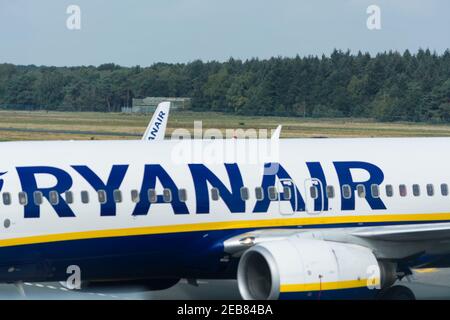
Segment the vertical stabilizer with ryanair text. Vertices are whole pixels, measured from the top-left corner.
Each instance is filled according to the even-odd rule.
[[[142,140],[152,141],[153,140],[164,140],[170,109],[170,102],[161,102],[158,106],[143,136]]]

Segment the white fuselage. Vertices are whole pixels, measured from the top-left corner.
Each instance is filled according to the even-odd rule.
[[[214,148],[246,148],[247,140],[207,141],[157,141],[150,143],[143,141],[27,142],[0,143],[0,173],[7,172],[0,177],[1,194],[11,195],[11,203],[6,205],[0,197],[1,227],[0,248],[64,242],[87,239],[102,239],[201,232],[205,235],[215,231],[289,227],[338,227],[450,221],[450,196],[440,189],[450,184],[450,138],[391,139],[287,139],[279,141],[276,154],[270,155],[269,160],[228,159],[197,157],[200,153],[205,154]],[[110,193],[107,200],[115,209],[99,202],[98,191],[103,188],[97,188],[77,170],[77,166],[88,170],[105,184],[112,175],[113,166],[121,166],[123,175],[116,174],[120,199],[113,203]],[[59,203],[66,201],[65,191],[73,192],[73,203],[67,204],[70,214],[64,217],[46,197],[45,193],[55,187],[63,176],[72,180],[67,190],[57,190]],[[148,177],[144,178],[146,166],[158,166],[158,174],[153,176],[156,183],[154,188],[161,201],[145,206],[136,214],[138,203],[148,196]],[[161,200],[168,178],[162,178],[161,172],[167,175],[178,190],[183,189],[186,197],[174,208],[173,201]],[[204,177],[216,176],[232,194],[227,202],[221,197],[213,201],[211,189],[218,183]],[[257,198],[255,190],[272,179],[263,179],[273,174],[278,198],[267,202],[267,185],[263,187],[264,199]],[[341,193],[347,177],[356,185],[372,180],[365,188],[366,195],[358,195],[358,190],[351,186],[351,198],[345,199]],[[293,184],[291,195],[296,200],[281,200],[284,186],[279,180]],[[187,157],[180,156],[180,145],[187,146],[195,143],[193,154]],[[33,205],[35,195],[30,191],[45,189],[42,204]],[[264,163],[279,163],[283,171],[264,171]],[[19,192],[27,193],[27,205],[19,203]],[[414,196],[412,188],[416,184],[420,186],[420,195]],[[399,185],[406,185],[406,196],[400,196]],[[89,193],[89,201],[81,202],[82,191]],[[242,187],[248,188],[248,199],[242,199]],[[326,193],[326,186],[333,186],[334,197]],[[311,195],[311,187],[316,182],[318,195]],[[392,186],[393,196],[387,196],[386,185]],[[192,165],[198,164],[201,171],[193,174]],[[379,194],[372,195],[370,189],[374,183]],[[55,175],[41,168],[51,168],[60,172]],[[427,185],[433,185],[433,195],[427,193]],[[173,187],[171,191],[172,199],[179,196]],[[195,183],[201,180],[206,183],[206,189]],[[29,209],[30,205],[39,207],[38,212]],[[207,201],[201,194],[207,189]],[[139,201],[131,196],[139,192]],[[310,181],[314,171],[316,180]]]

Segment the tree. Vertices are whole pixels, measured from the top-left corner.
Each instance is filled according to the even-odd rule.
[[[384,121],[392,121],[399,120],[397,113],[398,109],[397,108],[398,100],[395,98],[384,92],[380,92],[376,97],[372,103],[372,109],[373,115],[377,120]]]
[[[425,49],[413,54],[407,50],[402,54],[395,52],[380,53],[373,57],[366,53],[359,52],[352,56],[349,51],[334,50],[331,55],[286,58],[276,57],[267,60],[251,59],[243,61],[232,58],[223,63],[215,61],[203,62],[199,60],[184,64],[157,63],[148,67],[135,66],[128,68],[109,63],[98,66],[60,67],[17,66],[9,64],[0,64],[0,107],[57,110],[117,112],[124,106],[130,106],[133,97],[162,96],[191,97],[193,111],[214,111],[248,115],[272,115],[328,117],[373,117],[385,121],[420,121],[449,122],[447,115],[447,105],[450,100],[450,49],[440,56]]]

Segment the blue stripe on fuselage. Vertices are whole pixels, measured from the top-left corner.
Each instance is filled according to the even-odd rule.
[[[223,245],[224,241],[234,236],[255,230],[255,228],[243,229],[187,232],[178,233],[143,235],[123,237],[102,238],[64,241],[4,247],[0,247],[0,281],[58,281],[67,279],[66,268],[71,265],[77,265],[81,268],[83,280],[90,280],[171,277],[190,278],[234,278],[236,270],[235,260],[230,264],[219,261],[225,256]],[[325,228],[359,227],[435,223],[448,222],[450,221],[412,221],[410,222],[387,222],[309,225],[301,230]],[[302,226],[295,226],[283,229],[300,229]],[[13,267],[15,272],[7,272]]]

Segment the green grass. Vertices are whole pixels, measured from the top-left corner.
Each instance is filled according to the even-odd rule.
[[[450,136],[450,125],[440,125],[409,123],[381,123],[368,119],[309,119],[289,117],[248,117],[209,112],[202,113],[173,111],[169,119],[168,130],[169,135],[174,129],[183,128],[193,132],[194,121],[201,120],[204,129],[217,128],[224,132],[225,129],[275,129],[278,124],[283,124],[282,137],[290,138],[297,137],[377,137]],[[0,111],[0,141],[27,140],[62,140],[111,139],[137,139],[123,134],[129,134],[142,135],[152,115],[109,113],[45,112]],[[109,133],[115,133],[115,135],[105,135],[74,133],[55,133],[51,130],[86,131]],[[27,130],[40,130],[45,132],[1,131],[5,128]]]

